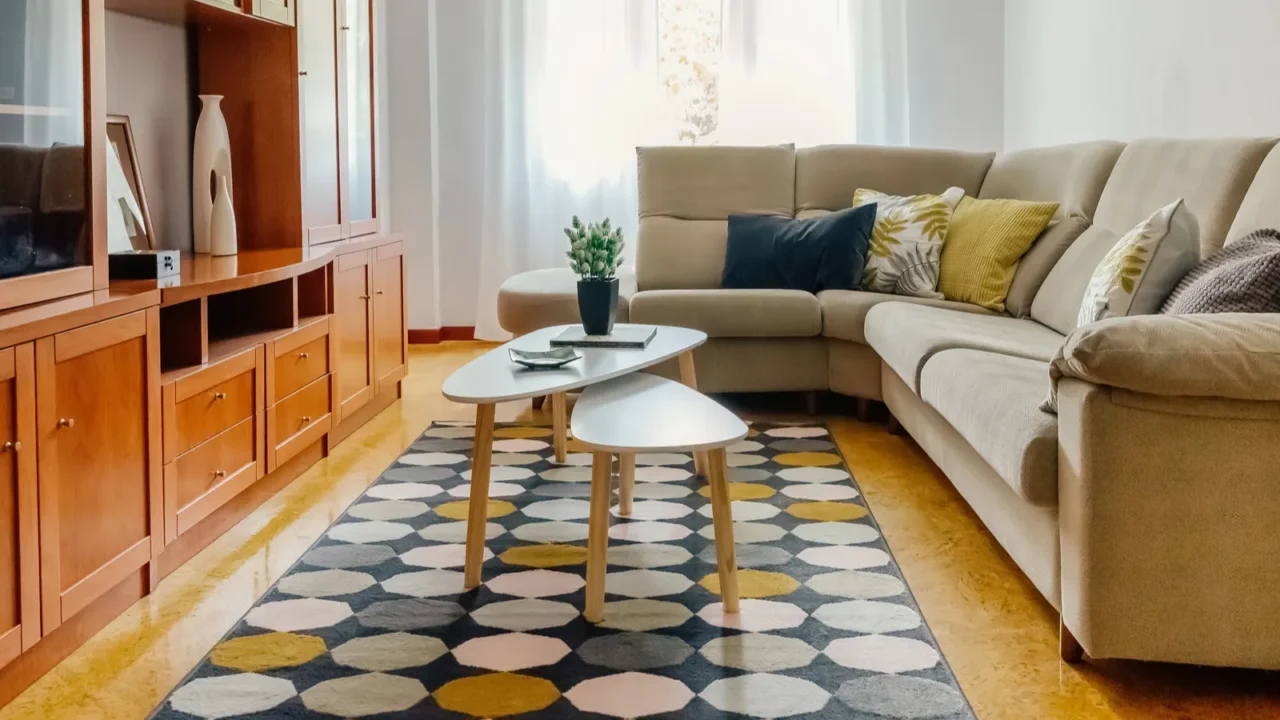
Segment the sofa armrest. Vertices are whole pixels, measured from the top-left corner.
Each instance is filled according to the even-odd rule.
[[[1280,401],[1280,315],[1232,313],[1182,316],[1150,315],[1115,318],[1077,328],[1068,336],[1049,367],[1053,388],[1049,402],[1056,409],[1057,385],[1064,378],[1074,378],[1094,384],[1159,396],[1210,397],[1244,400]]]

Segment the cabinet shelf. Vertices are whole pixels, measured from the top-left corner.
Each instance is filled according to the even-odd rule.
[[[265,330],[217,339],[210,339],[208,347],[208,362],[198,365],[191,365],[167,369],[161,376],[161,384],[166,385],[177,381],[225,361],[259,345],[273,341],[326,320],[330,316],[324,315],[316,315],[300,319],[298,324],[294,327]]]
[[[67,117],[71,114],[69,109],[64,107],[11,104],[0,103],[0,115],[19,115],[34,116],[57,117]]]

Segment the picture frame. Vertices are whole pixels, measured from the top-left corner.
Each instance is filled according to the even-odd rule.
[[[118,164],[134,203],[130,205],[127,198],[118,198],[119,218],[109,218],[109,229],[123,227],[123,233],[131,247],[124,247],[124,237],[109,237],[110,250],[154,250],[159,246],[154,225],[149,210],[142,172],[130,119],[125,115],[108,115],[106,127],[108,150],[108,170],[109,180],[114,169],[110,166],[118,160]],[[113,203],[109,205],[109,213],[116,211],[117,204]],[[120,235],[120,230],[111,234]],[[140,213],[131,211],[135,207]]]

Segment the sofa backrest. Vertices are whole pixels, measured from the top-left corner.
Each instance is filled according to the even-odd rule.
[[[1076,318],[1088,281],[1100,261],[1123,235],[1164,205],[1182,197],[1199,224],[1202,256],[1220,248],[1248,187],[1275,139],[1142,139],[1128,144],[1120,155],[1100,197],[1092,226],[1067,250],[1046,279],[1032,305],[1030,317],[1066,335],[1076,327]]]
[[[1280,145],[1276,145],[1267,155],[1252,181],[1224,241],[1228,244],[1260,229],[1269,228],[1280,228]]]
[[[1021,150],[997,155],[983,182],[978,198],[995,198],[1060,203],[1053,223],[1041,235],[1019,263],[1005,302],[1007,311],[1016,318],[1029,315],[1034,297],[1050,272],[1068,248],[1091,224],[1100,196],[1125,144],[1111,140]]]
[[[895,195],[940,193],[953,186],[963,188],[967,195],[977,194],[995,154],[947,150],[863,145],[829,145],[801,149],[796,152],[795,185],[796,216],[802,218],[851,207],[854,192],[861,187]]]
[[[796,153],[792,145],[757,147],[650,147],[637,149],[638,177],[639,228],[634,251],[638,290],[720,288],[726,245],[728,216],[732,214],[760,214],[790,217],[794,214]]]

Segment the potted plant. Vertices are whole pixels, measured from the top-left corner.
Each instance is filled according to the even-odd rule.
[[[580,276],[577,286],[579,310],[584,332],[589,335],[607,335],[612,331],[618,299],[618,280],[615,273],[622,260],[621,252],[625,246],[620,228],[612,227],[608,218],[599,223],[585,224],[575,215],[570,226],[564,230],[571,243],[568,253],[571,269]]]

